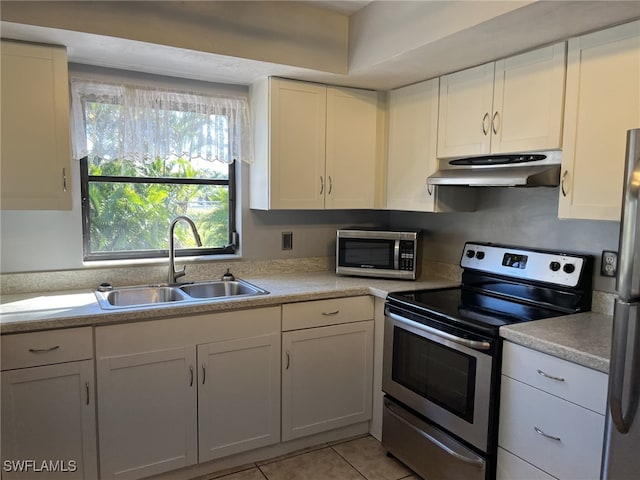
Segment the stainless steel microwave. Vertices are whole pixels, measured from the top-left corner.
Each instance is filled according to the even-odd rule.
[[[415,280],[419,276],[420,264],[419,252],[420,250],[420,231],[400,231],[357,229],[341,229],[337,231],[336,250],[336,274],[383,278]]]

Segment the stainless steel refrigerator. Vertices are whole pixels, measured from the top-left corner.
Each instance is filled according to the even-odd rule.
[[[623,200],[618,256],[618,271],[616,284],[617,298],[615,302],[608,398],[608,406],[605,430],[602,471],[601,476],[602,480],[631,480],[640,478],[640,416],[638,410],[640,394],[640,215],[640,128],[627,131],[626,157]]]

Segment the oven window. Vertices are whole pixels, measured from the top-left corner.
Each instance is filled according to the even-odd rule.
[[[347,267],[369,268],[384,269],[394,269],[394,252],[395,240],[373,239],[340,239],[339,257],[339,265]]]
[[[473,421],[476,368],[476,359],[457,350],[442,345],[403,329],[395,326],[393,337],[393,351],[392,376],[393,380],[472,424]]]

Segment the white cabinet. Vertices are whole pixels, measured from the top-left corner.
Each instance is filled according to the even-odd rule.
[[[283,332],[282,421],[282,437],[285,441],[353,424],[370,420],[372,409],[373,329],[373,300],[369,296],[283,305],[283,328],[292,330]]]
[[[630,23],[569,40],[561,184],[558,214],[560,218],[594,219],[620,221],[626,138],[626,130],[640,127],[640,21]]]
[[[97,478],[96,431],[93,356],[93,340],[91,328],[76,329],[2,336],[2,367],[1,378],[1,406],[3,478],[63,478],[78,479]],[[18,463],[25,460],[32,461],[31,465]]]
[[[251,310],[101,327],[96,328],[96,348],[99,404],[98,421],[100,436],[100,467],[102,479],[116,478],[131,479],[144,477],[224,456],[279,442],[280,368],[280,307]]]
[[[280,418],[279,386],[280,382],[279,366],[280,350],[280,332],[274,332],[269,334],[199,345],[197,355],[200,374],[198,392],[199,452],[199,461],[203,462],[279,442]]]
[[[69,93],[66,52],[65,47],[39,45],[3,40],[0,45],[1,55],[1,156],[1,176],[0,197],[2,210],[71,210],[70,171],[71,150],[70,146]]]
[[[437,155],[442,158],[539,150],[556,149],[561,148],[562,121],[565,73],[565,43],[551,46],[441,77]]]
[[[255,161],[250,170],[250,207],[257,209],[331,209],[374,208],[376,173],[377,93],[372,91],[335,87],[275,78],[269,78],[252,86],[252,104],[254,120],[255,150]]]
[[[498,478],[505,480],[510,477],[508,472],[535,472],[539,478],[547,478],[539,470],[560,480],[599,479],[606,405],[607,375],[509,342],[504,342],[499,431],[499,446],[502,451],[499,455]]]
[[[389,94],[389,134],[387,168],[387,189],[386,208],[394,210],[419,211],[427,212],[473,210],[473,190],[464,188],[427,186],[426,178],[437,171],[438,165],[436,154],[438,123],[438,103],[439,79],[434,79],[394,90]]]

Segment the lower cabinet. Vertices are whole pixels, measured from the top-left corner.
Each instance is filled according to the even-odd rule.
[[[598,480],[600,475],[601,456],[603,441],[607,385],[607,375],[552,356],[510,343],[504,342],[499,433],[498,480],[525,478],[529,479]]]
[[[96,346],[98,393],[99,398],[98,421],[100,436],[100,465],[101,479],[137,479],[279,442],[280,438],[280,307],[268,308],[128,324],[96,328]]]
[[[282,416],[282,440],[286,441],[370,420],[372,411],[373,349],[373,299],[369,297],[355,297],[342,299],[328,300],[283,305],[283,324],[285,329],[292,329],[283,333]],[[295,327],[307,327],[296,330]]]
[[[91,327],[50,332],[40,332],[2,336],[2,369],[8,369],[1,372],[1,413],[2,479],[88,479],[97,478],[95,394]]]

